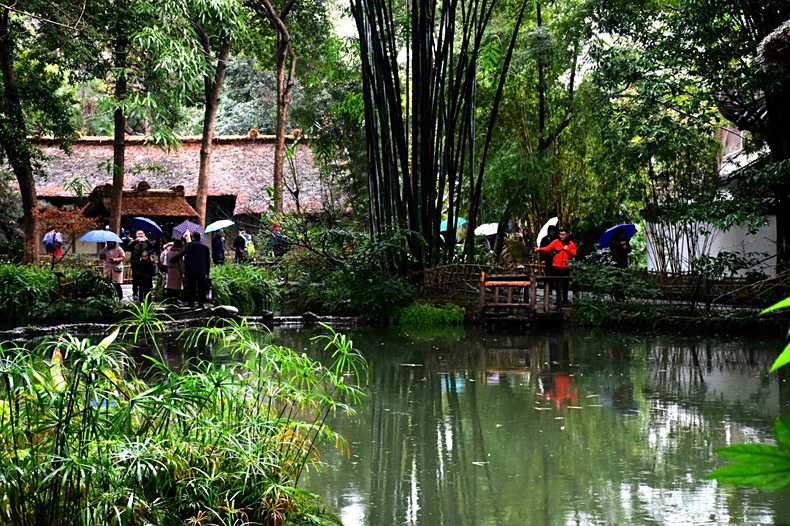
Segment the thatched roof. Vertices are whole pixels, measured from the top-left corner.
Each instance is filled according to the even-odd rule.
[[[141,216],[152,218],[172,218],[195,219],[199,216],[194,208],[186,201],[183,187],[177,187],[170,189],[151,189],[146,182],[141,182],[134,190],[123,190],[122,205],[122,216],[126,217]],[[107,216],[110,210],[112,185],[108,184],[95,188],[89,198],[89,203],[84,210],[87,216]]]
[[[236,196],[234,214],[259,213],[269,209],[270,201],[267,190],[272,184],[274,136],[221,136],[215,137],[209,186],[209,196]],[[68,182],[79,177],[91,188],[112,182],[111,167],[113,155],[112,137],[82,137],[74,143],[70,154],[64,153],[52,140],[38,139],[33,141],[46,156],[43,166],[44,177],[37,177],[36,184],[38,195],[42,197],[71,196],[72,192],[63,189]],[[195,196],[200,150],[200,136],[182,137],[180,148],[168,151],[147,142],[147,138],[134,136],[126,139],[126,163],[125,188],[132,188],[142,181],[147,181],[151,187],[163,189],[184,186],[186,196]],[[300,186],[300,202],[303,209],[318,210],[326,199],[309,147],[302,143],[295,148],[294,163]],[[293,200],[287,191],[284,197],[286,209],[294,206]],[[293,179],[291,168],[286,161],[285,177],[289,182]]]
[[[779,26],[762,40],[758,48],[758,56],[760,61],[766,64],[779,64],[790,65],[790,19],[779,25]]]

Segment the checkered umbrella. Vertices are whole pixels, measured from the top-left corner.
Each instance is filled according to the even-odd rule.
[[[189,231],[191,234],[200,233],[202,239],[203,235],[203,229],[197,224],[188,220],[184,221],[173,228],[172,233],[172,239],[181,239],[185,232]]]

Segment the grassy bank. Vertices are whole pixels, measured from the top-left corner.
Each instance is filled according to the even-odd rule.
[[[676,304],[667,304],[631,301],[621,302],[588,298],[582,298],[575,302],[570,320],[581,326],[592,328],[606,328],[620,330],[654,330],[674,332],[693,332],[706,331],[718,333],[754,333],[759,330],[762,334],[781,335],[788,321],[783,317],[760,317],[757,309],[742,309],[730,311],[722,310],[707,310]]]

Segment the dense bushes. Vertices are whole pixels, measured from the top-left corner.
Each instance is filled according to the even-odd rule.
[[[572,276],[576,287],[582,291],[594,294],[600,299],[616,299],[620,301],[627,299],[654,299],[659,297],[660,291],[656,284],[648,279],[644,272],[633,268],[620,268],[594,258],[589,258],[584,261],[575,263],[572,269]]]
[[[0,384],[7,387],[2,393],[0,417],[0,491],[5,499],[0,514],[1,524],[87,525],[92,524],[283,524],[320,526],[340,523],[323,510],[318,499],[298,486],[305,468],[315,462],[322,443],[342,444],[342,440],[326,424],[329,413],[350,411],[363,395],[356,385],[365,374],[366,364],[347,338],[333,332],[321,338],[321,347],[331,355],[328,366],[282,346],[266,344],[243,324],[230,324],[223,329],[209,328],[183,335],[187,348],[214,344],[243,359],[227,366],[196,359],[181,371],[171,370],[161,359],[150,360],[151,369],[139,377],[132,372],[139,368],[115,342],[118,330],[97,344],[67,336],[32,349],[0,347]]]
[[[56,323],[67,322],[110,321],[114,318],[118,304],[115,299],[115,291],[110,281],[92,271],[66,268],[60,268],[57,275],[46,268],[5,263],[0,265],[0,304],[5,312],[0,325],[11,326],[41,322]]]
[[[416,289],[408,279],[397,275],[390,266],[402,256],[401,245],[396,241],[371,242],[369,235],[345,229],[314,228],[298,237],[302,246],[296,246],[284,256],[278,259],[274,268],[284,282],[283,305],[286,310],[298,313],[310,311],[323,315],[349,315],[362,316],[369,321],[380,322],[388,320],[396,308],[411,303],[416,295]]]
[[[237,307],[241,315],[258,315],[265,310],[272,310],[279,296],[277,282],[265,269],[248,265],[218,265],[211,268],[211,276],[215,303]]]

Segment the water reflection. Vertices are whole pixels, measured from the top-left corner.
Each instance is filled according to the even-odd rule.
[[[780,524],[790,511],[786,497],[724,487],[703,478],[717,464],[714,449],[734,442],[768,438],[772,418],[787,411],[787,385],[765,372],[774,356],[775,342],[609,337],[580,333],[508,336],[457,333],[450,340],[381,333],[355,333],[355,346],[365,351],[371,370],[368,401],[354,418],[342,417],[333,424],[351,443],[350,457],[328,450],[323,471],[310,473],[305,485],[323,495],[348,526],[372,525],[679,524]],[[280,334],[279,340],[298,348],[307,347],[307,333]]]

